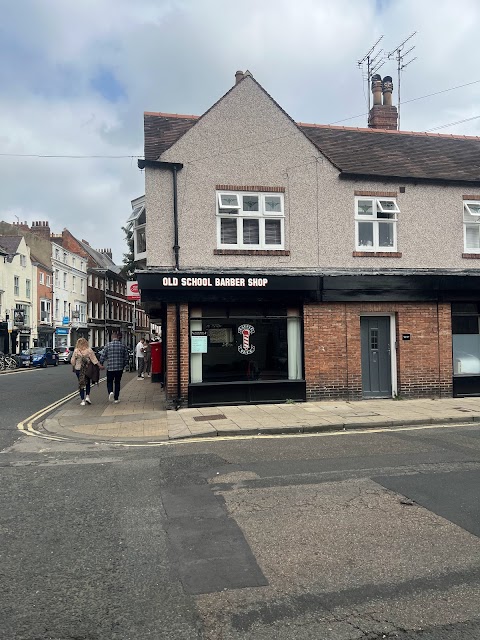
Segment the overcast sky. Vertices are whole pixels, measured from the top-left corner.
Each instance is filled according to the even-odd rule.
[[[477,46],[480,23],[479,0],[91,0],[22,0],[2,3],[0,33],[0,220],[48,220],[55,233],[67,226],[77,237],[86,239],[96,248],[112,247],[115,260],[120,263],[125,247],[121,226],[130,214],[130,200],[144,193],[144,178],[132,158],[51,159],[16,157],[7,154],[37,154],[107,156],[141,156],[143,152],[143,111],[156,111],[200,115],[233,85],[236,69],[249,69],[255,78],[296,121],[327,124],[340,121],[345,126],[366,126],[366,90],[357,63],[382,34],[381,47],[388,53],[416,30],[417,34],[410,42],[417,47],[407,58],[418,57],[403,72],[401,102],[468,83],[475,84],[403,105],[401,112],[402,129],[423,131],[480,115],[480,70]],[[480,135],[480,118],[438,130],[442,133]],[[387,60],[379,73],[395,78],[394,103],[397,99],[396,63]]]

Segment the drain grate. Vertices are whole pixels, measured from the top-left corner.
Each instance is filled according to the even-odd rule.
[[[217,414],[215,415],[195,416],[193,418],[194,420],[199,422],[204,421],[209,421],[213,420],[226,419],[225,415],[221,414]]]

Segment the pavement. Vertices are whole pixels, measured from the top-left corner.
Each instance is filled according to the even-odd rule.
[[[69,439],[100,442],[157,442],[189,438],[242,435],[319,432],[333,430],[365,429],[452,423],[464,423],[480,421],[480,398],[460,398],[399,400],[323,401],[316,402],[185,408],[175,411],[166,409],[165,394],[160,385],[147,378],[138,381],[135,374],[127,373],[123,378],[119,404],[115,404],[108,401],[105,381],[91,391],[92,406],[81,406],[78,396],[64,404],[42,421],[35,424],[35,430]]]

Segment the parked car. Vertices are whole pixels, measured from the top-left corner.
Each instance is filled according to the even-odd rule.
[[[22,366],[40,366],[45,368],[49,365],[57,366],[59,361],[59,355],[51,347],[35,347],[21,352]]]
[[[55,352],[57,353],[59,357],[59,361],[64,363],[66,364],[70,363],[71,357],[73,353],[75,347],[71,346],[69,347],[59,347],[55,348]]]

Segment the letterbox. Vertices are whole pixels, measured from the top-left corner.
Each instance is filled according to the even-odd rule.
[[[152,382],[163,382],[162,361],[162,343],[158,341],[150,343],[151,347],[151,366]]]

